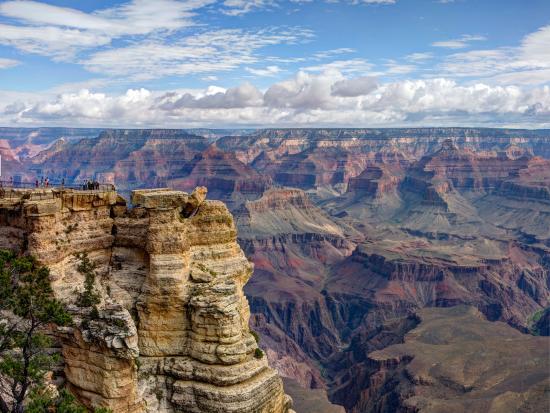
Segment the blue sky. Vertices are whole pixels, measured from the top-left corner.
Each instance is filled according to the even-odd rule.
[[[0,1],[0,125],[31,125],[139,127],[238,127],[343,126],[347,127],[461,125],[481,126],[550,127],[550,3],[546,0],[513,1],[509,0],[222,0],[24,1]]]

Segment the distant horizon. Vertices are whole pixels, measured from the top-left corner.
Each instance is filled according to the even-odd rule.
[[[490,130],[527,131],[550,131],[550,127],[545,128],[507,127],[469,126],[398,126],[368,127],[337,127],[310,127],[306,126],[288,127],[192,127],[110,127],[78,126],[53,126],[49,125],[43,126],[16,126],[10,125],[6,126],[0,125],[0,129],[14,129],[25,130],[48,129],[96,130],[114,130],[118,131],[125,130],[165,130],[188,131],[197,130],[218,131],[222,131],[226,130],[233,131],[245,130],[250,131],[275,130],[398,130],[402,129],[413,130],[444,129],[467,129]]]

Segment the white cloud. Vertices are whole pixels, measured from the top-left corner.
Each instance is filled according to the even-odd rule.
[[[266,29],[253,32],[249,32],[239,29],[231,29],[205,32],[183,38],[170,44],[159,42],[140,43],[124,47],[97,52],[81,62],[90,71],[111,76],[131,77],[135,80],[158,78],[165,76],[180,76],[228,71],[244,65],[254,64],[262,60],[257,53],[260,49],[271,45],[295,43],[313,36],[309,30],[297,29]]]
[[[18,60],[4,58],[0,58],[0,69],[5,69],[14,67],[20,64],[22,62],[16,61]]]
[[[355,49],[351,48],[338,48],[334,49],[331,49],[317,52],[312,55],[312,58],[321,60],[322,59],[332,58],[333,57],[337,55],[355,53],[356,51]]]
[[[255,10],[273,7],[278,3],[274,0],[225,0],[222,4],[226,7],[222,9],[222,13],[232,16],[237,16],[246,14]]]
[[[319,74],[313,74],[302,71],[298,72],[293,78],[280,82],[274,84],[268,88],[264,95],[264,104],[269,107],[278,109],[291,108],[297,111],[305,111],[319,109],[326,110],[330,110],[338,107],[343,108],[353,103],[349,102],[332,93],[332,86],[336,83],[345,79],[341,72],[332,69]]]
[[[395,4],[396,2],[396,0],[353,0],[352,3],[355,4],[361,4],[359,3],[368,4]]]
[[[355,97],[359,96],[366,95],[378,88],[378,80],[374,77],[357,77],[359,78],[347,79],[341,80],[334,83],[331,87],[331,92],[333,96],[348,97]]]
[[[427,52],[416,52],[418,53],[413,53],[406,56],[405,55],[405,60],[416,63],[419,62],[423,62],[431,59],[434,57],[433,53]]]
[[[389,75],[401,75],[410,73],[416,70],[416,66],[411,64],[401,64],[394,61],[389,62],[385,64],[386,69],[386,73]]]
[[[478,41],[482,41],[487,39],[483,36],[478,35],[474,35],[464,34],[460,38],[443,41],[432,42],[432,46],[436,47],[454,49],[459,49],[469,47],[471,42]]]
[[[526,36],[518,47],[511,47],[482,50],[475,50],[449,55],[439,68],[444,75],[456,77],[469,77],[484,78],[492,83],[509,84],[542,84],[550,81],[550,33],[550,26],[544,26],[535,32]]]
[[[227,15],[234,16],[240,16],[254,11],[263,10],[273,10],[281,6],[282,0],[223,0],[223,8],[221,8],[221,12]],[[385,5],[395,4],[397,0],[342,0],[345,2],[352,5],[361,5],[359,4],[374,5],[376,4]],[[302,4],[312,3],[314,0],[290,0],[291,3]],[[339,0],[325,0],[326,3],[339,3]]]
[[[258,89],[249,83],[245,83],[237,87],[226,90],[212,91],[215,93],[207,93],[202,96],[197,96],[190,93],[178,94],[180,93],[167,93],[157,99],[155,106],[163,110],[171,112],[184,108],[222,109],[241,108],[260,106],[263,104],[263,95]]]
[[[263,77],[271,77],[275,76],[281,72],[282,70],[281,68],[275,65],[271,65],[264,68],[259,68],[261,69],[247,67],[244,69],[248,72],[256,76]]]
[[[355,59],[343,60],[337,60],[327,63],[311,66],[301,68],[301,70],[308,72],[325,72],[331,70],[335,70],[340,71],[343,73],[360,73],[364,74],[369,72],[373,69],[374,65],[370,63],[366,60],[361,58],[353,58]]]
[[[526,66],[541,68],[550,68],[550,25],[541,28],[537,31],[526,36],[523,40],[520,47],[518,60],[519,60]]]
[[[350,4],[354,5],[365,4],[370,5],[377,4],[386,5],[395,4],[397,0],[342,0]],[[341,1],[339,0],[325,0],[325,2],[330,3],[338,3]]]
[[[0,14],[20,21],[23,25],[0,24],[0,44],[10,45],[26,52],[50,56],[57,59],[70,60],[77,52],[110,44],[113,39],[127,36],[146,35],[157,33],[165,33],[193,25],[194,10],[212,3],[216,0],[190,0],[186,1],[166,0],[135,0],[117,7],[88,13],[75,9],[55,6],[39,2],[22,0],[23,1],[9,1],[0,3]]]
[[[0,44],[13,46],[25,52],[52,56],[57,59],[67,59],[73,56],[76,51],[85,48],[95,47],[99,45],[104,45],[110,43],[110,37],[96,33],[87,32],[74,29],[63,29],[56,27],[45,26],[47,27],[37,26],[23,27],[0,24]]]
[[[118,96],[111,96],[101,93],[93,93],[85,89],[77,93],[68,93],[60,95],[56,100],[48,102],[40,102],[24,110],[21,114],[23,118],[31,118],[36,120],[83,119],[87,119],[97,121],[103,121],[109,117],[128,116],[136,116],[137,119],[143,110],[142,105],[148,103],[151,96],[151,92],[145,89],[135,90],[130,89],[124,95]]]
[[[101,10],[91,13],[86,13],[76,9],[55,6],[39,2],[22,0],[24,1],[8,1],[0,4],[0,14],[36,25],[47,25],[72,28],[97,32],[114,37],[125,35],[147,34],[159,30],[176,30],[193,24],[191,18],[195,9],[211,4],[215,0],[180,1],[172,0],[135,0],[117,7]]]
[[[342,126],[346,127],[404,125],[435,125],[462,124],[487,126],[520,125],[532,127],[549,127],[550,87],[522,89],[516,86],[493,86],[482,83],[463,85],[448,79],[410,80],[378,83],[372,78],[347,78],[341,73],[334,70],[319,74],[300,72],[290,79],[272,84],[264,94],[251,84],[246,83],[234,88],[226,89],[211,87],[205,90],[161,92],[155,92],[143,89],[131,89],[120,95],[96,93],[86,90],[75,93],[64,93],[54,98],[45,98],[32,102],[28,96],[22,100],[5,101],[0,118],[4,123],[21,124],[60,124],[90,126],[246,126]]]

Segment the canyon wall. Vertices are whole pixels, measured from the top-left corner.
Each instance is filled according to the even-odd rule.
[[[8,248],[31,254],[50,268],[52,285],[57,296],[66,303],[75,320],[75,326],[58,331],[65,366],[64,373],[67,386],[88,406],[104,406],[118,413],[157,412],[228,412],[291,413],[291,399],[284,393],[281,379],[269,364],[248,326],[250,314],[243,288],[254,270],[236,242],[237,233],[232,216],[222,202],[205,200],[206,188],[198,188],[191,194],[163,189],[135,191],[132,196],[132,209],[114,191],[20,190],[5,192],[0,201],[0,248]],[[96,305],[83,305],[79,297],[86,293],[84,286],[91,274],[97,298]]]

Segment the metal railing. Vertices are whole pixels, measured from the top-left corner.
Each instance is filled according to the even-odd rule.
[[[6,181],[0,180],[0,198],[22,198],[23,194],[28,193],[26,190],[30,190],[31,199],[52,199],[56,196],[55,192],[66,190],[96,193],[115,191],[115,185],[103,183],[89,183],[87,182],[80,185],[71,184],[67,185],[61,181],[57,182],[54,181],[23,182]]]

